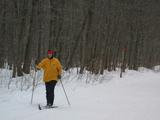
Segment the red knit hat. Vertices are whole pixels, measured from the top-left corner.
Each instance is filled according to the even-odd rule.
[[[50,54],[54,54],[54,51],[52,50],[48,50],[48,52],[46,53]]]

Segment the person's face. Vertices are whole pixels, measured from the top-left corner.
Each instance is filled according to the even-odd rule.
[[[48,54],[48,57],[51,58],[52,56],[52,54]]]

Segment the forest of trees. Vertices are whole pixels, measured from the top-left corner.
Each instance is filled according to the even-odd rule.
[[[99,73],[103,74],[104,70],[112,71],[117,67],[127,68],[136,70],[140,67],[144,67],[151,68],[156,65],[160,64],[160,11],[160,0],[0,0],[0,68],[3,68],[6,61],[14,71],[12,76],[15,76],[17,70],[19,76],[30,73],[30,69],[34,64],[35,59],[39,61],[47,55],[47,50],[50,49],[57,51],[56,57],[59,58],[62,63],[64,69],[66,70],[72,67],[79,67],[82,74],[85,68],[95,74]]]

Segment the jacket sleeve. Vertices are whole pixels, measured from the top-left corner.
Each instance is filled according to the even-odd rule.
[[[57,67],[58,75],[61,75],[62,71],[62,66],[59,60],[57,58]]]
[[[42,69],[40,68],[45,69],[45,60],[43,60],[36,66],[38,69]]]

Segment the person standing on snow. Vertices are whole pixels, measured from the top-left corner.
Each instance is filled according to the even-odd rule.
[[[54,57],[54,51],[50,50],[48,50],[48,57],[43,59],[36,67],[38,69],[43,69],[44,71],[43,81],[45,82],[46,91],[46,95],[47,105],[48,107],[52,107],[52,106],[54,102],[54,89],[59,78],[60,80],[61,78],[62,67],[61,64],[58,59]]]

